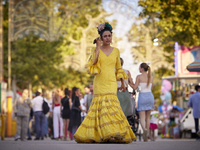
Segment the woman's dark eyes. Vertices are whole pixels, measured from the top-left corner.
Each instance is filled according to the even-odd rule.
[[[111,38],[111,35],[108,35],[109,38],[110,36]],[[107,37],[108,36],[104,36],[105,37]]]

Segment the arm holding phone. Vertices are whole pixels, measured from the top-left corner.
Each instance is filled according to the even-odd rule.
[[[96,39],[94,40],[95,43],[95,40],[96,40],[96,45],[95,54],[95,59],[93,65],[97,63],[99,54],[99,51],[101,46],[101,42],[102,42],[100,37],[99,37]]]

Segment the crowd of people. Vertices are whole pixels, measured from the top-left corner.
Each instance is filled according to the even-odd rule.
[[[41,92],[37,91],[34,98],[31,100],[29,99],[28,90],[26,89],[22,91],[22,96],[15,101],[15,114],[17,122],[17,132],[15,136],[15,140],[21,139],[22,140],[32,140],[32,136],[35,135],[34,140],[42,140],[45,138],[49,138],[57,140],[59,139],[64,140],[72,140],[75,132],[77,128],[81,123],[86,115],[93,97],[93,86],[92,84],[89,86],[85,86],[84,91],[85,89],[84,98],[79,88],[73,87],[71,91],[67,88],[64,89],[64,91],[60,90],[55,90],[57,91],[52,92],[52,100],[48,100],[43,96]],[[48,113],[46,114],[43,113],[43,101],[47,102],[50,108]]]

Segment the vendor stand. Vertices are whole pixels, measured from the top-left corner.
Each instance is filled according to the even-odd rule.
[[[174,129],[173,131],[173,135],[175,134],[174,138],[176,138],[180,137],[180,128],[182,133],[184,133],[185,127],[187,126],[188,120],[191,120],[191,109],[188,109],[188,102],[190,95],[194,93],[194,89],[195,85],[200,84],[200,46],[195,46],[191,48],[186,47],[182,46],[179,46],[178,43],[175,43],[175,53],[174,51],[175,57],[174,56],[175,66],[175,75],[161,78],[163,81],[166,80],[170,81],[172,85],[172,91],[171,89],[172,97],[172,103],[174,102],[180,107],[184,109],[183,114],[184,112],[184,116],[179,117],[180,121],[180,125],[179,127]],[[170,128],[174,128],[172,123],[172,125],[168,127],[168,131]],[[192,133],[195,129],[191,129],[190,132]],[[169,132],[168,137],[170,137],[170,133],[172,132]]]

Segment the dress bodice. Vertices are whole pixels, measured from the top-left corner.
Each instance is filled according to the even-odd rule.
[[[94,94],[116,93],[117,91],[117,80],[120,80],[120,78],[125,79],[129,78],[128,77],[126,73],[124,71],[121,66],[120,57],[120,53],[118,49],[114,47],[112,51],[108,57],[101,49],[100,49],[97,63],[94,65],[93,64],[95,57],[95,51],[93,50],[92,54],[87,64],[86,63],[86,68],[88,68],[88,72],[93,75],[95,75],[94,82],[93,86]]]

